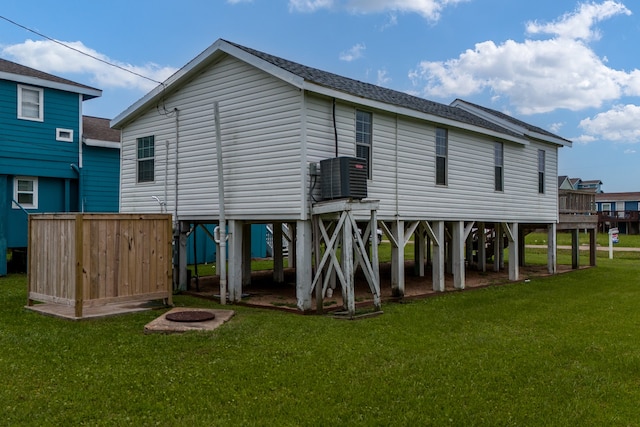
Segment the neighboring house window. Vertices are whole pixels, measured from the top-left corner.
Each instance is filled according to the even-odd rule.
[[[14,182],[14,191],[13,198],[20,206],[13,203],[12,206],[13,209],[19,209],[20,207],[27,209],[38,209],[38,178],[34,177],[15,177]]]
[[[495,142],[494,145],[494,187],[495,191],[504,191],[504,156],[503,143]]]
[[[18,85],[18,118],[21,119],[37,121],[43,121],[43,89],[39,88]]]
[[[356,157],[366,161],[367,173],[368,178],[371,179],[372,175],[371,149],[372,143],[372,113],[358,110],[356,110]]]
[[[436,185],[447,185],[447,167],[448,145],[448,133],[447,129],[440,128],[436,128]]]
[[[154,182],[154,135],[137,139],[137,183],[146,182]]]
[[[69,142],[73,142],[73,130],[68,129],[56,128],[56,140],[58,141]]]
[[[602,212],[606,213],[607,215],[611,215],[612,205],[611,203],[602,203]]]
[[[545,193],[545,150],[538,150],[538,192],[541,194]]]

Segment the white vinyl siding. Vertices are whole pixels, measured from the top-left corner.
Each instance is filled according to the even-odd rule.
[[[358,104],[337,100],[335,107],[335,128],[337,132],[337,145],[334,134],[333,98],[307,92],[227,55],[173,94],[168,94],[160,111],[151,108],[122,130],[121,212],[159,212],[161,208],[153,196],[167,202],[167,212],[173,213],[175,208],[175,192],[176,121],[178,125],[179,177],[178,211],[181,218],[198,219],[216,219],[218,214],[218,196],[215,123],[213,115],[213,100],[219,101],[225,186],[225,205],[228,218],[258,221],[270,219],[301,219],[306,217],[308,207],[305,202],[309,188],[308,164],[336,156],[356,156],[356,111],[364,107]],[[538,194],[538,150],[546,150],[546,179],[557,176],[557,146],[531,140],[527,146],[503,141],[504,192],[495,192],[494,138],[447,126],[447,186],[436,186],[436,128],[441,125],[368,107],[372,114],[371,168],[375,179],[368,181],[368,199],[381,201],[377,216],[381,220],[453,220],[496,222],[545,223],[557,221],[557,188],[548,181],[545,194]],[[136,138],[155,134],[155,182],[136,187]]]
[[[453,128],[448,130],[448,186],[434,186],[436,175],[436,124],[376,111],[372,134],[375,148],[372,158],[375,179],[368,182],[368,198],[380,201],[377,218],[390,221],[398,215],[401,219],[497,221],[540,223],[557,221],[557,191],[550,185],[546,194],[537,194],[537,150],[545,147],[547,154],[547,175],[557,172],[557,150],[546,144],[533,141],[527,146],[503,142],[503,192],[495,192],[495,139]],[[307,99],[307,153],[309,161],[319,161],[336,155],[332,115],[332,99],[309,95]],[[336,124],[338,136],[338,156],[355,156],[353,145],[354,122],[351,118],[358,106],[338,102],[336,108]]]
[[[373,160],[374,164],[383,160],[381,152],[386,152],[384,170],[387,175],[386,179],[375,179],[369,187],[369,199],[380,199],[379,219],[392,219],[397,214],[402,219],[502,221],[541,223],[557,221],[557,190],[548,184],[546,194],[537,194],[537,150],[548,145],[533,141],[527,146],[509,143],[504,143],[504,192],[494,192],[494,140],[480,135],[449,128],[448,137],[448,182],[446,187],[435,185],[435,125],[424,122],[377,113],[376,124],[386,123],[387,132],[380,132],[374,127],[376,152]],[[547,175],[557,168],[557,149],[547,149]],[[397,150],[398,168],[393,160],[396,155],[393,136],[397,134]]]
[[[298,217],[301,212],[301,96],[299,91],[286,83],[231,57],[226,57],[200,75],[177,93],[166,98],[164,104],[165,114],[159,114],[154,107],[123,131],[121,207],[122,212],[158,211],[158,205],[151,196],[163,197],[166,180],[167,209],[170,213],[175,211],[175,181],[176,121],[178,126],[179,177],[178,182],[178,215],[194,218],[212,218],[218,215],[218,195],[215,121],[213,111],[213,100],[219,103],[224,175],[226,215],[237,218],[277,218]],[[130,185],[135,176],[127,159],[135,158],[135,153],[130,151],[137,137],[156,134],[156,184],[135,190]],[[178,109],[177,121],[174,108]]]

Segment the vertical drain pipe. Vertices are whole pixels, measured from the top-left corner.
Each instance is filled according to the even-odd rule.
[[[178,220],[178,184],[179,180],[178,176],[179,170],[179,110],[176,108],[174,108],[175,118],[175,138],[176,142],[175,151],[175,181],[174,208],[174,223],[177,230],[179,225]]]
[[[176,288],[180,290],[186,290],[186,282],[187,278],[186,267],[186,253],[182,253],[187,249],[181,245],[182,239],[182,232],[178,218],[178,191],[179,155],[179,112],[177,108],[174,108],[175,120],[175,152],[174,177],[174,206],[173,223],[174,245],[175,250],[174,254],[175,258],[174,261],[175,275],[174,273]],[[185,269],[184,273],[182,270],[183,266]],[[184,289],[181,285],[185,284]]]
[[[334,96],[333,100],[332,117],[334,131],[335,153],[335,157],[338,157],[339,154],[338,137],[336,118],[336,99]]]
[[[163,205],[161,205],[161,213],[166,213],[168,201],[168,176],[169,154],[169,140],[165,140],[165,156],[164,179],[164,194]]]
[[[227,241],[226,226],[224,192],[223,169],[220,122],[219,105],[217,101],[214,101],[214,112],[216,139],[217,162],[218,180],[219,210],[219,235],[220,265],[217,266],[220,279],[220,303],[226,305],[227,285],[227,276],[226,259]]]

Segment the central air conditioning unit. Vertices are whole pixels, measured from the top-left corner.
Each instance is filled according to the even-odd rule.
[[[352,157],[337,157],[320,161],[321,196],[322,200],[329,200],[346,198],[359,199],[367,198],[367,182],[368,174],[367,165],[365,160]]]

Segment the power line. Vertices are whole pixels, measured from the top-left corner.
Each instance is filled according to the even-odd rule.
[[[126,72],[137,76],[155,83],[162,85],[163,83],[123,67],[82,51],[50,37],[37,31],[27,27],[12,20],[4,16],[0,15],[0,19],[2,19],[16,26],[39,36],[64,47],[86,56],[110,66],[114,67]]]

